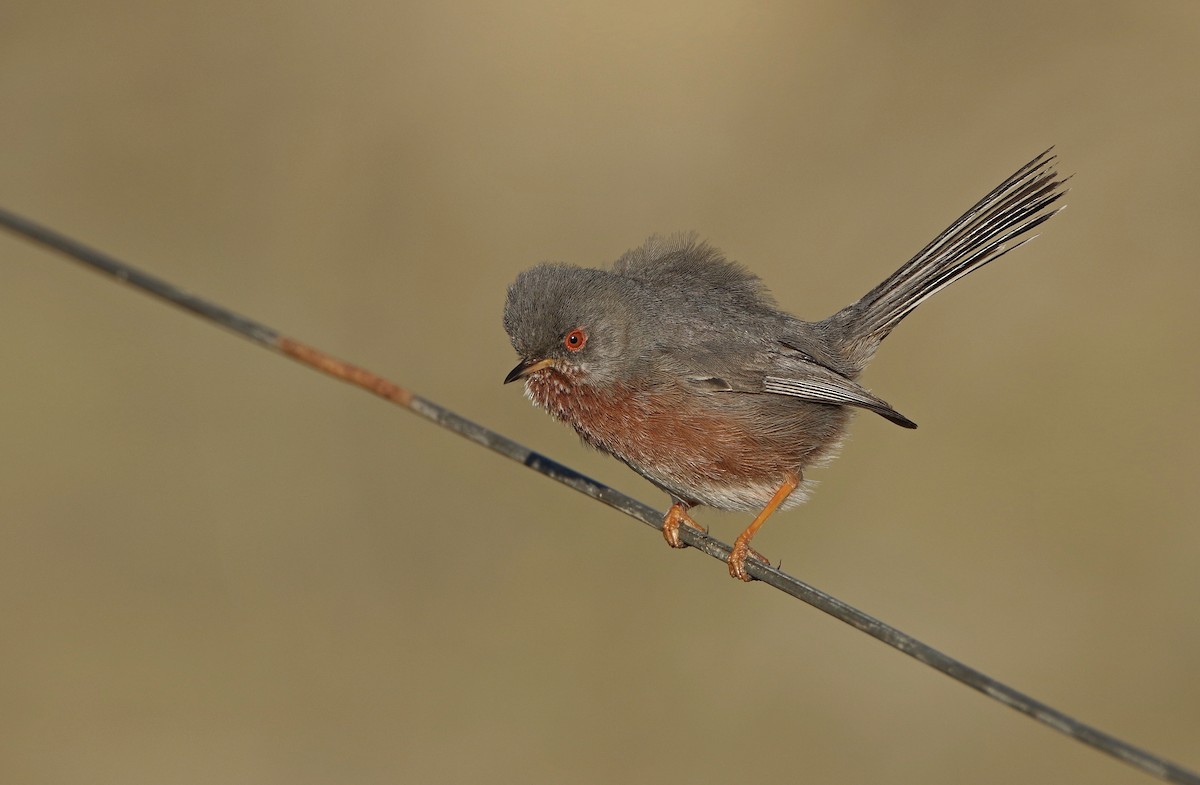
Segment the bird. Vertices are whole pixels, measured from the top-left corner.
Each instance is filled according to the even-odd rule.
[[[669,546],[682,549],[681,526],[706,531],[690,514],[697,506],[757,513],[735,541],[727,561],[730,576],[749,582],[748,559],[770,564],[750,543],[772,513],[798,505],[809,493],[805,470],[828,462],[837,453],[853,411],[866,409],[906,429],[917,425],[857,381],[881,343],[906,316],[935,293],[1029,241],[1033,230],[1062,209],[1066,178],[1059,178],[1053,147],[1034,158],[982,198],[911,259],[856,302],[819,321],[804,321],[781,310],[761,279],[694,234],[655,235],[604,270],[548,261],[522,271],[508,288],[502,324],[520,360],[503,382],[523,381],[528,399],[574,429],[585,443],[620,460],[671,497],[661,530]]]

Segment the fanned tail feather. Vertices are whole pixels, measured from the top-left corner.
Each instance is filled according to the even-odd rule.
[[[903,318],[936,292],[1032,239],[1028,234],[1064,207],[1051,208],[1065,193],[1065,179],[1060,179],[1054,167],[1056,159],[1051,148],[1035,158],[990,192],[898,270],[854,304],[826,320],[847,329],[835,331],[847,336],[843,349],[849,356],[865,364],[879,344]]]

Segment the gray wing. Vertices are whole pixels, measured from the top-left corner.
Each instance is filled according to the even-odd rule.
[[[770,371],[750,377],[746,371],[710,376],[693,376],[689,379],[692,383],[714,391],[755,392],[783,395],[817,403],[860,407],[876,413],[894,423],[906,428],[917,428],[916,424],[893,408],[885,401],[872,394],[854,381],[810,360],[789,355],[785,361],[774,364]]]
[[[763,378],[763,392],[785,395],[816,402],[860,407],[874,412],[894,423],[906,428],[917,428],[916,423],[899,413],[885,401],[875,396],[855,382],[815,363],[799,361],[804,366],[800,373],[790,373],[786,376],[768,375]]]
[[[903,427],[916,428],[916,424],[834,368],[841,368],[838,358],[828,350],[829,340],[820,334],[823,325],[800,321],[775,309],[773,300],[756,275],[725,259],[718,250],[698,241],[694,234],[666,238],[652,237],[641,247],[627,252],[612,268],[616,274],[655,285],[660,299],[673,292],[669,306],[681,308],[691,317],[681,327],[680,320],[668,321],[666,327],[679,332],[662,350],[691,383],[706,390],[776,394],[819,403],[861,407],[874,412]],[[762,339],[764,329],[781,337],[777,343]]]

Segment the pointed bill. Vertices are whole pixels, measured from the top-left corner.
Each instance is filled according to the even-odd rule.
[[[524,360],[511,370],[504,380],[504,384],[508,384],[545,368],[552,366],[554,363],[554,359],[544,359],[540,360]]]

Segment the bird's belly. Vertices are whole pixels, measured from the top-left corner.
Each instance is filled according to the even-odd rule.
[[[694,393],[678,386],[663,386],[641,391],[612,385],[601,391],[584,384],[566,384],[552,378],[529,379],[526,387],[529,397],[559,419],[571,424],[587,443],[619,459],[679,500],[729,510],[757,510],[763,507],[790,473],[801,474],[804,467],[835,450],[846,418],[842,410],[772,395],[714,392]],[[804,501],[804,485],[786,501],[785,508]]]

